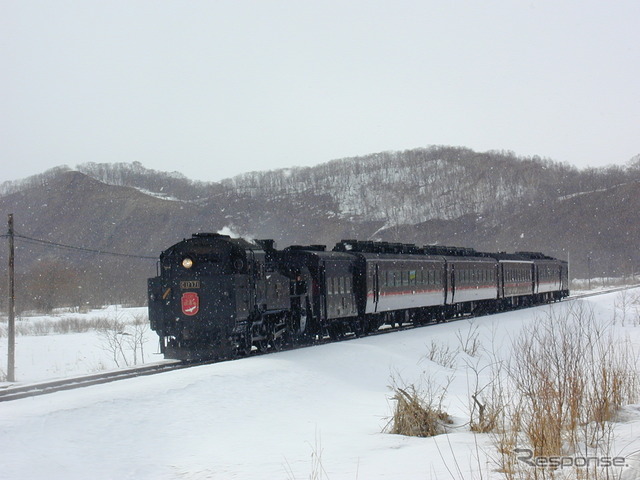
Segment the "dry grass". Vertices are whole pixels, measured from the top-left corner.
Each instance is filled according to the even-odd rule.
[[[443,410],[442,405],[448,386],[436,390],[432,379],[427,379],[426,388],[421,389],[412,384],[404,386],[399,386],[394,377],[390,389],[394,392],[391,400],[395,402],[392,415],[383,431],[387,433],[410,436],[427,437],[438,435],[446,432],[446,426],[451,424],[452,420],[447,413]]]
[[[109,323],[109,319],[105,317],[99,318],[89,318],[63,317],[62,318],[47,320],[24,320],[20,319],[15,323],[17,336],[43,336],[55,334],[84,333],[90,331],[99,330],[106,327]],[[6,321],[0,324],[0,338],[7,336],[7,330]]]
[[[507,478],[561,478],[554,475],[553,470],[534,468],[513,462],[513,448],[530,448],[536,458],[566,455],[608,455],[612,440],[612,421],[621,407],[639,400],[637,357],[630,342],[617,340],[610,328],[601,326],[595,319],[593,312],[584,307],[584,303],[576,303],[561,315],[551,310],[547,317],[537,321],[533,327],[525,329],[513,343],[512,356],[501,382],[508,382],[512,397],[509,403],[504,403],[504,418],[494,426],[495,444],[500,456],[500,468]],[[571,473],[565,469],[562,478],[610,478],[611,472],[596,468],[580,469],[576,467]]]
[[[447,344],[437,342],[432,339],[427,353],[423,358],[431,361],[446,368],[452,369],[456,367],[457,358],[460,352],[458,348],[453,349]]]

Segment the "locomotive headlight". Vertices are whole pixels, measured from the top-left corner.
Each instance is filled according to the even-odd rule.
[[[190,269],[193,265],[193,260],[187,257],[188,258],[184,258],[182,262],[182,266],[186,269]]]

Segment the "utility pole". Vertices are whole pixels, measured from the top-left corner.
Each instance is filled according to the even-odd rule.
[[[15,255],[14,250],[14,233],[13,214],[8,214],[8,221],[9,254],[8,287],[9,292],[8,313],[8,356],[7,381],[11,382],[15,382],[15,292],[14,259]]]

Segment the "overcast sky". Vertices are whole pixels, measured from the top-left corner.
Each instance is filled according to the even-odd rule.
[[[335,1],[281,0],[180,1],[102,0],[0,0],[0,159],[0,181],[22,178],[58,165],[90,162],[140,162],[148,168],[181,172],[195,180],[217,180],[248,171],[321,163],[337,158],[434,145],[466,146],[475,150],[511,150],[522,156],[537,155],[580,166],[623,164],[640,152],[640,1],[494,0]]]

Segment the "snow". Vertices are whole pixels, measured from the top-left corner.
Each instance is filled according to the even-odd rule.
[[[116,305],[83,313],[61,312],[52,315],[26,316],[19,317],[16,323],[16,348],[15,375],[18,383],[30,383],[115,369],[134,364],[133,351],[127,344],[123,349],[126,359],[119,355],[117,365],[104,339],[99,332],[88,327],[101,321],[108,322],[118,321],[128,326],[137,319],[147,322],[147,307],[123,308]],[[137,351],[136,364],[162,361],[163,357],[159,353],[159,340],[157,335],[148,328],[148,322],[144,326],[143,352]],[[4,331],[0,339],[0,357],[4,364],[0,368],[0,374],[5,372],[7,345],[6,324],[0,327]],[[56,334],[64,325],[71,323],[79,330],[88,330],[78,333]],[[143,362],[140,354],[145,353]]]
[[[170,196],[170,195],[158,192],[154,192],[149,190],[138,187],[132,187],[134,188],[145,195],[160,199],[168,201],[185,202],[185,201],[176,197]]]
[[[492,459],[496,457],[490,436],[470,434],[468,427],[469,386],[473,381],[468,366],[471,361],[486,365],[490,360],[488,351],[508,355],[511,341],[523,327],[536,323],[552,309],[568,308],[570,301],[559,304],[425,327],[177,371],[0,404],[0,478],[97,479],[299,479],[501,478]],[[450,433],[431,438],[413,438],[381,433],[391,412],[390,390],[391,376],[414,384],[427,375],[441,385],[451,380],[443,407],[456,419]],[[640,449],[640,405],[626,407],[615,429],[618,451],[631,466],[624,469],[621,479],[640,478],[637,459],[630,453]],[[18,351],[28,349],[37,358],[50,342],[50,363],[73,363],[75,345],[87,341],[84,334],[21,337]],[[460,352],[450,369],[429,361],[425,356],[431,343],[459,347],[459,339],[477,326],[484,351],[476,358]],[[616,293],[576,300],[592,308],[598,320],[610,322],[620,303]],[[637,346],[640,341],[640,328],[630,315],[624,326],[619,323],[613,327],[620,338],[629,337]]]

